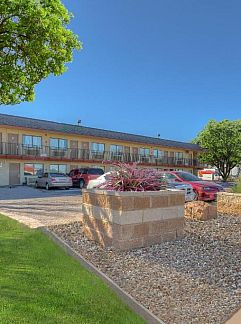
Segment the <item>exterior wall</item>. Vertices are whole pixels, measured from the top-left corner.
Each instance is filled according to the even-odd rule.
[[[83,190],[83,201],[81,206],[82,220],[85,235],[90,239],[96,241],[105,247],[111,247],[122,250],[126,250],[157,244],[165,241],[174,240],[183,236],[184,214],[184,192],[171,192],[166,190],[157,192],[121,192],[98,190]]]
[[[50,146],[50,139],[55,138],[66,139],[68,142],[68,149],[70,146],[70,141],[78,141],[78,149],[85,149],[85,143],[94,143],[101,143],[105,144],[105,151],[110,151],[110,144],[125,146],[125,152],[129,152],[133,155],[136,151],[136,147],[139,151],[140,148],[149,148],[152,155],[154,149],[168,152],[168,157],[173,156],[177,152],[183,152],[183,158],[189,158],[193,157],[193,152],[183,149],[160,147],[138,143],[125,142],[114,140],[76,135],[72,135],[61,133],[32,129],[24,129],[10,126],[6,127],[0,126],[1,139],[2,143],[8,143],[9,138],[9,134],[17,134],[19,144],[22,144],[23,139],[23,135],[42,136],[42,146]],[[35,163],[44,164],[44,171],[49,171],[50,164],[63,164],[67,166],[67,173],[74,167],[88,167],[97,166],[104,169],[104,171],[108,171],[111,169],[110,164],[101,162],[103,161],[77,161],[73,159],[57,159],[46,157],[41,158],[33,156],[30,157],[26,156],[2,156],[2,159],[4,167],[0,167],[0,185],[9,185],[9,163],[12,162],[20,163],[20,171],[21,183],[26,183],[26,177],[24,174],[24,163]],[[179,168],[177,165],[172,167],[171,165],[167,166],[148,164],[142,166],[144,167],[152,167],[161,170],[183,170],[195,173],[195,169],[187,165]],[[0,148],[0,161],[1,159],[1,146]],[[31,176],[27,176],[28,179]]]
[[[233,193],[221,192],[217,194],[217,210],[218,214],[225,215],[241,216],[241,194],[235,193]]]
[[[9,163],[5,160],[1,160],[0,158],[0,186],[4,186],[9,185]]]
[[[8,186],[9,184],[9,164],[12,163],[20,163],[20,184],[34,184],[34,180],[38,177],[36,176],[29,176],[24,174],[24,164],[26,163],[30,163],[43,164],[44,168],[45,173],[46,172],[50,171],[50,165],[53,164],[63,164],[67,166],[67,172],[70,172],[72,166],[76,167],[76,164],[75,166],[70,163],[66,163],[59,161],[57,161],[45,162],[37,160],[33,161],[24,161],[13,159],[10,160],[6,159],[0,159],[0,186]],[[91,167],[94,165],[86,163],[85,165],[77,165],[77,167],[82,167],[84,166]],[[28,182],[30,181],[27,179],[32,179],[32,182]],[[99,166],[104,169],[102,165]]]
[[[109,149],[111,144],[115,144],[130,147],[130,153],[133,153],[133,148],[137,147],[140,148],[149,148],[151,151],[155,149],[163,150],[168,152],[168,156],[171,157],[173,151],[174,153],[181,152],[184,154],[184,158],[189,158],[191,153],[193,157],[193,152],[184,149],[170,148],[150,145],[146,144],[126,142],[115,140],[111,140],[102,138],[88,137],[77,135],[70,135],[63,133],[50,132],[46,132],[42,130],[28,129],[23,129],[12,127],[4,127],[0,126],[0,133],[2,133],[2,142],[8,143],[8,135],[13,133],[19,135],[19,143],[22,144],[22,135],[27,135],[42,136],[42,145],[49,146],[49,140],[52,138],[59,138],[68,140],[68,147],[71,140],[78,140],[78,148],[83,148],[83,143],[87,142],[92,143],[103,143],[106,147],[106,151],[110,150]]]
[[[32,184],[26,179],[33,178],[32,183],[33,184],[34,184],[34,180],[37,176],[24,175],[24,164],[27,163],[43,164],[44,169],[45,173],[50,171],[50,165],[53,164],[62,164],[66,165],[67,169],[67,173],[71,171],[71,169],[75,168],[90,167],[97,167],[101,168],[106,172],[110,171],[111,169],[110,165],[106,165],[101,163],[97,163],[93,164],[93,163],[73,164],[73,162],[57,161],[51,161],[31,160],[26,160],[24,161],[16,159],[10,159],[12,160],[4,159],[0,160],[0,186],[5,186],[9,185],[9,163],[20,163],[20,184]],[[188,173],[193,171],[191,169],[187,169]],[[161,167],[157,169],[161,170]]]

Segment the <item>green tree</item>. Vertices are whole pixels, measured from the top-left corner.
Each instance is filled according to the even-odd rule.
[[[198,134],[194,141],[196,143],[200,145],[203,150],[199,157],[201,161],[217,168],[222,177],[225,182],[230,174],[232,168],[241,163],[241,120],[233,121],[225,120],[218,122],[214,120],[210,120],[203,130]]]
[[[25,101],[32,101],[34,98],[34,86],[50,74],[59,75],[63,73],[66,69],[65,63],[72,61],[73,49],[81,49],[81,44],[78,40],[77,36],[70,30],[66,28],[72,16],[63,5],[60,0],[0,0],[0,104],[16,104]]]

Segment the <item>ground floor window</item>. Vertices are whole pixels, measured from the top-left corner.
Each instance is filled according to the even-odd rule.
[[[53,164],[51,165],[50,166],[49,172],[50,170],[50,172],[59,173],[67,173],[67,166],[62,164]]]
[[[38,175],[42,173],[43,173],[44,169],[44,165],[43,164],[31,163],[25,163],[24,166],[24,175],[27,176]]]

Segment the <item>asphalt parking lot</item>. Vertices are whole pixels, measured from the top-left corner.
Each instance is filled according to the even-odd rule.
[[[80,207],[82,200],[80,188],[72,188],[68,190],[60,189],[47,190],[43,189],[37,189],[26,186],[17,186],[12,188],[6,187],[0,188],[0,213],[10,217],[19,221],[30,227],[34,228],[44,226],[62,224],[78,221],[80,218]]]

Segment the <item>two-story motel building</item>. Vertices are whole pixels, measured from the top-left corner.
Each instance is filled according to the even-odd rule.
[[[100,167],[107,171],[111,169],[111,162],[115,161],[132,162],[137,162],[139,166],[155,168],[161,170],[183,170],[196,173],[199,166],[197,158],[199,147],[194,144],[138,135],[68,124],[29,118],[0,114],[0,186],[9,185],[29,184],[34,182],[37,175],[43,171],[62,172],[67,173],[72,169],[80,167]]]

